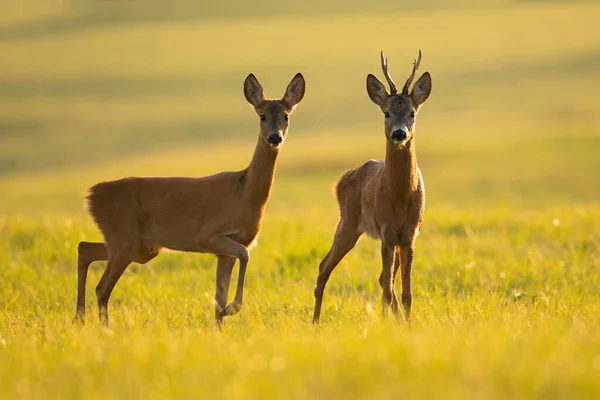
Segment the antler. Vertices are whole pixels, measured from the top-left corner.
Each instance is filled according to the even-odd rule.
[[[388,68],[387,57],[386,58],[383,51],[381,51],[381,59],[382,69],[386,79],[390,87],[391,95],[397,94],[397,90],[394,82],[388,72]]]
[[[421,49],[420,47],[419,50],[418,59],[414,60],[412,73],[411,74],[405,84],[402,91],[403,94],[408,94],[408,91],[411,84],[414,79],[415,76],[420,64],[422,54]]]

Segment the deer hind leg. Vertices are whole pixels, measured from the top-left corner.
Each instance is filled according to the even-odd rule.
[[[105,243],[99,242],[91,242],[81,241],[78,246],[78,264],[77,273],[78,277],[77,284],[77,297],[76,314],[72,322],[84,324],[85,310],[86,286],[87,276],[90,264],[95,261],[103,261],[108,260],[108,249]]]
[[[334,269],[348,252],[354,247],[360,236],[355,227],[343,220],[338,223],[332,246],[327,254],[320,264],[318,277],[314,291],[315,299],[315,304],[313,318],[313,324],[319,324],[323,296],[325,287],[330,276]]]
[[[150,250],[141,245],[132,257],[128,248],[116,249],[110,252],[106,268],[96,288],[96,292],[98,303],[100,320],[104,325],[108,325],[108,313],[107,308],[109,299],[113,289],[127,267],[132,261],[141,264],[145,264],[154,258],[159,254],[159,250]]]
[[[394,266],[394,261],[395,251],[394,246],[390,245],[383,240],[382,241],[381,251],[382,257],[382,271],[380,279],[380,283],[382,287],[382,318],[386,319],[389,307],[393,307],[393,283],[392,274]]]
[[[404,308],[405,320],[410,323],[411,309],[412,304],[411,281],[411,273],[413,258],[413,253],[414,251],[412,245],[408,245],[402,246],[400,250],[401,260],[402,293],[401,297]]]
[[[235,262],[235,258],[228,256],[218,256],[216,278],[215,308],[215,316],[217,324],[221,329],[223,317],[221,315],[222,310],[226,307],[227,303],[228,293],[232,272]]]
[[[105,270],[96,288],[96,292],[98,303],[100,321],[105,325],[108,326],[108,302],[112,292],[116,284],[128,266],[135,258],[139,257],[139,255],[136,256],[130,246],[124,245],[110,247],[108,262]]]

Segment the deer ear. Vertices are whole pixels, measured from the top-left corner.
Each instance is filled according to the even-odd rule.
[[[295,107],[302,99],[305,93],[305,81],[302,74],[298,72],[294,77],[287,87],[286,92],[282,100],[289,108]]]
[[[425,102],[431,93],[432,83],[430,74],[426,71],[417,81],[414,85],[411,93],[411,97],[416,106],[418,106]]]
[[[383,84],[372,74],[368,74],[366,82],[367,91],[370,98],[374,103],[381,107],[384,103],[385,100],[388,96],[387,90]]]
[[[263,89],[257,79],[253,74],[249,74],[245,80],[244,85],[244,93],[245,97],[249,103],[256,107],[265,99]]]

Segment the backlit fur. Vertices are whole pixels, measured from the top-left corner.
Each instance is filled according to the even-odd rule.
[[[345,173],[337,183],[337,195],[340,211],[340,218],[331,249],[320,264],[315,293],[314,324],[319,322],[325,286],[333,270],[364,233],[382,241],[382,271],[379,280],[383,290],[382,301],[382,312],[385,317],[389,306],[397,316],[399,305],[394,287],[396,272],[402,267],[402,300],[407,321],[410,315],[412,300],[410,280],[414,243],[422,222],[425,199],[425,189],[421,173],[418,167],[415,149],[415,118],[420,106],[428,97],[431,90],[431,78],[426,72],[415,84],[410,94],[389,94],[382,83],[373,75],[369,74],[367,78],[367,90],[370,98],[382,110],[385,127],[386,147],[386,161],[370,160],[361,166]],[[401,127],[406,128],[408,135],[405,140],[398,142],[392,139],[392,131]]]
[[[184,251],[211,253],[218,256],[215,307],[216,319],[220,326],[223,316],[235,314],[241,309],[245,270],[249,259],[248,250],[255,242],[260,231],[265,207],[270,196],[279,149],[269,144],[265,137],[274,130],[286,137],[289,126],[289,116],[304,94],[305,83],[301,74],[295,75],[281,101],[265,99],[261,86],[251,73],[244,83],[244,93],[258,115],[266,115],[265,121],[260,122],[260,133],[252,159],[248,167],[240,171],[220,173],[204,177],[134,177],[100,183],[90,188],[86,206],[105,238],[105,243],[83,242],[79,243],[78,268],[78,289],[76,321],[82,321],[85,313],[85,286],[89,264],[94,261],[109,260],[106,269],[96,289],[101,321],[108,323],[108,300],[115,285],[123,272],[132,261],[143,264],[157,256],[162,248]],[[227,296],[232,269],[236,258],[241,262],[235,300],[227,306]]]

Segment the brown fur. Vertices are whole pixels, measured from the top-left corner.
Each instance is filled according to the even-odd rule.
[[[215,303],[215,315],[220,327],[223,316],[236,314],[241,309],[245,272],[249,257],[249,249],[260,232],[264,210],[270,195],[280,143],[285,139],[289,125],[289,116],[304,94],[305,83],[301,74],[297,74],[288,87],[282,100],[266,100],[257,79],[251,73],[244,83],[245,96],[260,117],[260,134],[251,163],[245,170],[234,172],[224,172],[205,177],[172,177],[128,178],[96,184],[90,189],[87,198],[88,209],[104,237],[105,243],[80,242],[79,246],[77,311],[75,320],[83,322],[85,311],[85,289],[88,267],[92,261],[109,260],[106,269],[96,289],[100,319],[108,325],[108,300],[117,281],[131,262],[144,264],[152,259],[164,248],[182,251],[210,253],[218,255]],[[233,266],[236,258],[241,262],[235,300],[227,306],[227,295]]]
[[[397,316],[399,306],[394,287],[397,270],[402,268],[402,302],[404,306],[406,319],[409,320],[412,301],[410,278],[414,245],[423,217],[425,198],[424,183],[417,163],[414,138],[415,116],[421,104],[428,98],[431,88],[431,78],[427,72],[415,83],[412,93],[389,94],[382,83],[370,73],[367,79],[367,90],[371,99],[378,105],[385,116],[386,154],[385,162],[372,160],[344,174],[337,184],[337,196],[340,209],[340,218],[331,249],[320,264],[315,291],[315,305],[313,323],[319,323],[324,290],[331,273],[341,260],[354,246],[363,234],[382,240],[382,271],[379,280],[383,290],[382,301],[382,315],[386,317],[388,306]],[[396,141],[393,132],[401,129],[406,135],[405,139]],[[387,62],[382,53],[382,67],[389,83],[391,79],[387,73]]]

